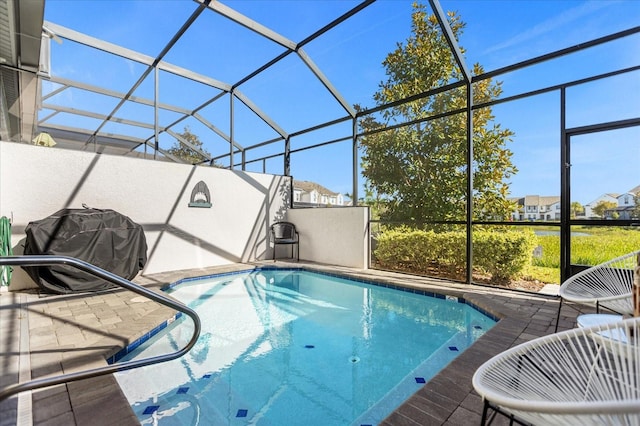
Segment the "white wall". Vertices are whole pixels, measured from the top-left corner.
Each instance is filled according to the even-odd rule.
[[[369,258],[369,236],[368,227],[369,211],[368,207],[343,207],[339,208],[315,208],[291,209],[287,211],[287,220],[294,223],[300,234],[300,259],[328,264],[367,269]],[[280,246],[277,255],[281,255]],[[283,251],[290,247],[282,247]],[[289,252],[282,254],[288,256]]]
[[[93,208],[112,209],[129,217],[144,228],[148,247],[148,261],[142,273],[149,273],[220,265],[263,258],[270,254],[267,240],[269,223],[284,218],[288,202],[290,185],[288,177],[202,167],[44,147],[0,141],[0,216],[12,217],[12,242],[15,254],[20,254],[25,228],[29,222],[42,219],[63,208],[82,208],[83,203]],[[211,194],[212,208],[188,208],[192,190],[199,181],[204,181]],[[13,275],[11,287],[34,286],[27,275],[19,271]]]

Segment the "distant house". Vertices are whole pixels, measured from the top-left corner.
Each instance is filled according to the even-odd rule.
[[[511,200],[517,204],[517,210],[512,213],[512,219],[518,221],[553,220],[560,220],[560,196],[550,196],[528,195],[521,198],[512,198]]]
[[[638,218],[635,216],[636,204],[636,198],[640,196],[640,184],[634,188],[616,197],[617,207],[614,209],[609,210],[604,214],[608,218],[614,218],[622,220],[628,220]]]
[[[513,197],[508,199],[518,206],[511,216],[512,220],[521,221],[548,220],[560,220],[560,196],[548,196],[528,195],[524,197]],[[640,195],[640,184],[629,191],[622,194],[614,193],[607,193],[603,194],[584,206],[584,214],[578,215],[588,219],[603,219],[600,215],[596,214],[593,210],[600,202],[609,202],[616,205],[616,208],[609,209],[604,212],[604,218],[625,220],[638,219],[636,201]]]
[[[601,195],[597,198],[584,206],[585,210],[585,217],[588,219],[600,219],[600,216],[593,212],[593,208],[595,208],[599,203],[603,202],[607,202],[618,203],[617,197],[620,196],[616,193],[606,193]]]
[[[293,201],[294,207],[318,207],[341,206],[345,206],[344,196],[340,193],[334,192],[314,182],[293,180],[293,190],[294,194]]]

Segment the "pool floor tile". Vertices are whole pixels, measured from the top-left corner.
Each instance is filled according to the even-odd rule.
[[[160,406],[156,405],[152,405],[154,406],[147,406],[143,412],[144,415],[148,415],[152,414],[158,410]]]

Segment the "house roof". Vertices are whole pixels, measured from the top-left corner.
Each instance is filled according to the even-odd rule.
[[[636,195],[640,195],[640,185],[637,186],[629,190],[628,193],[630,193]]]
[[[543,206],[551,205],[560,201],[560,196],[544,196],[532,195],[528,195],[524,197],[524,205],[539,205],[537,206],[545,205]]]
[[[335,192],[334,192],[326,188],[321,185],[314,182],[294,180],[294,190],[298,189],[305,192],[311,192],[314,190],[323,195],[327,195],[336,196],[340,194]]]
[[[586,203],[587,206],[594,205],[603,200],[604,198],[609,197],[613,199],[615,199],[620,195],[617,193],[606,193],[601,195],[587,204]]]

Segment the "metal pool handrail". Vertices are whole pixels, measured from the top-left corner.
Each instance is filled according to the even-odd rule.
[[[0,401],[21,392],[104,375],[167,361],[181,357],[189,351],[195,344],[199,336],[201,328],[201,323],[197,313],[188,307],[165,296],[154,292],[110,272],[78,259],[65,256],[31,255],[11,256],[0,257],[0,265],[31,266],[38,266],[62,264],[71,266],[103,279],[188,315],[194,321],[194,332],[192,338],[184,348],[173,353],[119,363],[82,371],[43,378],[15,384],[0,389]]]

